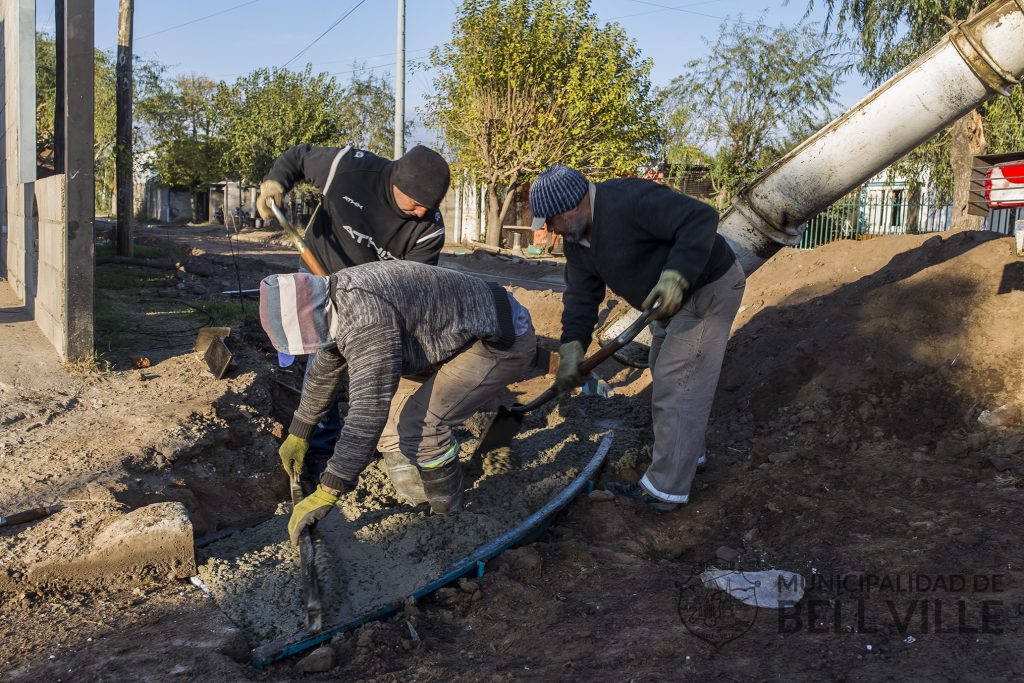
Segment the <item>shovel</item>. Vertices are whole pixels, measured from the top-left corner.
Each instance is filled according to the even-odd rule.
[[[509,444],[519,429],[526,413],[538,408],[558,395],[557,387],[553,385],[527,404],[514,404],[509,407],[501,406],[483,432],[479,443],[474,453],[474,457]],[[651,307],[643,311],[637,319],[613,340],[582,361],[579,366],[580,375],[588,376],[598,365],[628,344],[649,324],[661,302],[656,302]]]
[[[303,238],[287,219],[282,211],[274,201],[271,200],[267,202],[279,223],[298,251],[302,260],[312,274],[320,276],[328,276],[330,275],[312,252],[310,251]]]
[[[300,572],[302,583],[303,598],[306,608],[306,625],[308,633],[316,633],[322,630],[322,608],[315,562],[315,550],[310,527],[305,527],[300,533],[299,549],[300,553]],[[290,491],[293,508],[306,496],[298,472],[290,478]]]

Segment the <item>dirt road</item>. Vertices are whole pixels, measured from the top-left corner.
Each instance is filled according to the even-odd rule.
[[[0,551],[7,559],[0,667],[11,680],[513,680],[942,680],[1011,681],[1024,677],[1019,509],[1024,501],[1024,376],[1016,323],[1024,317],[1024,270],[1006,240],[980,232],[840,242],[809,252],[784,251],[751,277],[730,345],[708,438],[710,462],[688,507],[662,515],[597,496],[577,500],[538,542],[506,553],[482,578],[409,605],[396,620],[366,626],[329,643],[336,661],[328,673],[306,674],[295,659],[258,672],[247,665],[245,637],[200,589],[183,580],[146,576],[80,586],[30,584],[31,562],[73,550],[76,540],[150,502],[177,501],[187,508],[198,535],[272,516],[286,496],[274,449],[294,397],[295,375],[275,369],[257,326],[237,324],[232,334],[240,366],[228,381],[213,381],[186,348],[170,349],[149,368],[118,370],[71,382],[54,376],[55,387],[4,393],[0,509],[70,498],[69,511],[30,525],[0,529]],[[802,574],[808,591],[797,607],[781,611],[751,608],[700,587],[694,578],[708,566],[739,571],[781,568]],[[646,373],[609,365],[604,374],[629,407],[620,417],[635,437],[614,448],[601,481],[636,479],[646,466],[650,436]],[[202,304],[235,278],[222,253],[206,241],[193,270],[212,264],[212,275],[172,275],[145,288]],[[241,251],[243,287],[294,258],[280,249],[247,243]],[[547,344],[557,336],[560,309],[557,291],[521,291]],[[558,269],[474,257],[473,270],[540,269],[539,283],[559,278]],[[1005,426],[987,426],[978,417],[1004,406]],[[544,378],[516,389],[532,395]]]

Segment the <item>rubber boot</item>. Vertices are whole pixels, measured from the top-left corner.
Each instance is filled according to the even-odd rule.
[[[427,469],[419,469],[424,491],[432,513],[443,515],[458,513],[462,509],[463,491],[463,475],[461,465],[458,459],[454,458],[443,465]]]
[[[382,455],[386,470],[393,485],[400,497],[407,503],[414,506],[427,502],[427,497],[424,491],[424,485],[420,475],[420,469],[412,462],[399,452],[384,452]]]

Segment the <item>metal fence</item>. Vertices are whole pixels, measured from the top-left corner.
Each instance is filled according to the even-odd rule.
[[[932,204],[902,201],[902,193],[897,191],[880,198],[866,197],[859,193],[848,195],[808,221],[800,243],[796,248],[809,249],[840,239],[864,240],[886,235],[941,232],[949,229],[952,222],[952,207],[948,204]],[[991,210],[983,224],[984,229],[1008,235],[1013,233],[1015,220],[1024,219],[1024,208]]]

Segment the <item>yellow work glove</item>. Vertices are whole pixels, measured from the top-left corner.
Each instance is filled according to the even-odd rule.
[[[681,306],[686,291],[691,285],[679,271],[672,269],[664,269],[658,281],[642,303],[642,308],[646,310],[656,302],[660,300],[660,304],[652,319],[662,319],[670,317],[676,313]]]
[[[299,542],[299,536],[303,529],[323,519],[334,508],[339,496],[327,492],[319,484],[316,490],[297,504],[294,508],[288,524],[288,532],[292,543],[297,546]]]
[[[559,363],[556,374],[555,384],[560,396],[583,384],[585,380],[578,369],[584,354],[584,348],[581,342],[573,341],[561,345],[559,349]]]
[[[277,206],[283,210],[283,204],[285,189],[281,183],[275,180],[268,179],[263,181],[260,186],[256,204],[257,209],[261,217],[265,220],[269,220],[275,216],[268,203],[271,199],[275,202]]]
[[[302,470],[303,462],[309,446],[308,440],[289,434],[279,449],[279,455],[284,469],[290,478],[299,475]]]

